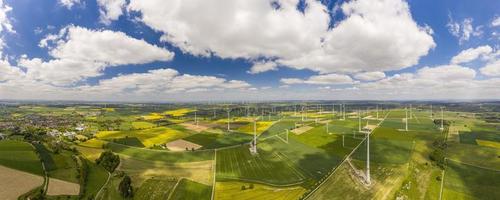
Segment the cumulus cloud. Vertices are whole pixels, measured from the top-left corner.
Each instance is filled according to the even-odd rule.
[[[460,66],[456,65],[442,65],[444,66],[430,67],[425,67],[418,70],[417,73],[418,77],[422,79],[426,79],[444,81],[470,80],[474,79],[476,75],[476,71],[470,68]]]
[[[451,59],[451,63],[455,64],[466,63],[475,60],[480,57],[482,56],[484,57],[489,55],[494,50],[488,45],[483,45],[485,46],[481,46],[474,48],[470,48],[462,51]]]
[[[492,19],[491,26],[494,27],[500,26],[500,16],[496,16],[493,20]]]
[[[167,50],[148,43],[143,40],[136,39],[128,36],[124,33],[107,30],[92,30],[85,28],[74,26],[69,26],[64,28],[57,34],[49,35],[40,42],[40,46],[48,48],[49,54],[53,59],[46,61],[39,58],[28,58],[24,55],[17,64],[27,69],[27,75],[34,79],[52,83],[52,84],[63,85],[71,84],[87,78],[99,76],[106,67],[117,66],[129,64],[143,64],[155,61],[168,61],[172,59],[174,54]]]
[[[459,22],[454,21],[450,14],[449,16],[449,20],[447,24],[448,29],[450,33],[454,36],[459,39],[459,43],[462,44],[467,41],[472,37],[470,36],[479,36],[483,34],[482,27],[483,26],[478,26],[474,28],[473,23],[473,19],[471,18],[465,18],[461,23]]]
[[[2,82],[19,78],[24,75],[23,74],[23,73],[19,68],[12,66],[11,65],[8,61],[4,60],[0,60],[0,82]]]
[[[489,63],[484,67],[480,69],[480,72],[485,75],[487,76],[491,76],[500,77],[500,59]]]
[[[254,74],[256,74],[264,72],[273,70],[277,70],[278,66],[275,62],[258,62],[253,64],[249,71],[247,71],[247,73]]]
[[[58,0],[60,4],[68,9],[71,9],[73,6],[81,3],[81,0]]]
[[[322,75],[318,75],[312,76],[307,79],[289,78],[284,78],[280,80],[281,83],[289,85],[292,84],[303,84],[324,85],[329,85],[348,84],[352,84],[353,82],[352,78],[351,77],[347,75],[337,74],[324,74]]]
[[[15,33],[15,32],[11,23],[11,21],[8,15],[12,10],[12,8],[8,5],[3,2],[3,0],[0,0],[0,35],[1,33],[0,40],[0,50],[2,50],[5,44],[3,37],[3,33],[7,32],[11,33]],[[0,52],[0,56],[2,55]]]
[[[407,3],[401,0],[383,0],[379,1],[359,0],[346,2],[339,7],[347,17],[333,28],[329,28],[330,18],[326,7],[318,1],[306,0],[307,6],[303,12],[297,10],[298,0],[279,1],[279,9],[266,0],[247,1],[243,0],[205,0],[193,1],[171,0],[153,0],[147,1],[131,0],[127,10],[141,13],[140,20],[151,28],[164,33],[162,40],[171,43],[187,53],[202,56],[218,56],[224,58],[235,58],[258,59],[263,58],[274,59],[277,64],[299,69],[308,69],[324,73],[397,70],[417,64],[420,57],[425,55],[435,46],[429,26],[420,26],[412,19]]]
[[[100,7],[99,11],[100,13],[100,22],[108,25],[113,21],[116,20],[123,14],[123,10],[126,4],[126,0],[97,0],[97,2]]]
[[[386,77],[384,72],[366,72],[362,73],[359,73],[355,75],[354,76],[355,79],[366,81],[373,81],[382,79]]]

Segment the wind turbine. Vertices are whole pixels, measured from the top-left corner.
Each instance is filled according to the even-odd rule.
[[[444,120],[443,107],[441,107],[441,126],[440,130],[444,130]]]
[[[405,127],[405,131],[408,131],[408,111],[406,106],[405,108],[405,125],[406,123]]]

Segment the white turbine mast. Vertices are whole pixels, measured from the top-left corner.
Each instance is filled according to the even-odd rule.
[[[408,131],[408,111],[406,106],[405,109],[405,131]]]

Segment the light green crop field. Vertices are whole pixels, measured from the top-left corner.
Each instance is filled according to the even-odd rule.
[[[251,141],[253,137],[252,135],[240,133],[235,132],[227,134],[223,134],[203,132],[201,133],[189,136],[183,139],[200,145],[203,146],[202,149],[211,149],[224,147],[241,144],[247,142]]]
[[[0,165],[19,170],[39,175],[44,175],[41,162],[34,149],[31,145],[25,142],[9,140],[2,140],[0,143]]]
[[[211,198],[211,193],[212,187],[210,186],[195,182],[188,179],[182,179],[178,184],[173,193],[169,199],[170,200],[207,200]]]
[[[215,200],[224,200],[247,199],[253,199],[276,200],[292,200],[299,199],[301,195],[305,192],[305,189],[299,186],[285,187],[274,187],[266,185],[261,184],[244,182],[228,181],[225,181],[216,183]],[[250,184],[252,184],[254,188],[250,188]],[[243,186],[246,189],[242,189]]]
[[[152,200],[164,200],[168,199],[169,195],[173,191],[174,187],[177,182],[177,180],[167,180],[159,178],[152,178],[147,180],[143,183],[141,185],[137,190],[134,195],[134,199],[139,200],[147,199]]]
[[[178,152],[171,152],[163,150],[153,150],[134,147],[113,143],[108,143],[107,147],[111,149],[112,151],[117,153],[126,155],[138,159],[154,161],[161,161],[170,163],[185,162],[192,162],[209,160],[213,160],[213,151],[209,150],[210,151]]]
[[[490,170],[470,165],[463,164],[454,161],[448,160],[444,182],[443,199],[497,199],[500,195],[500,190],[497,189],[500,184],[500,170]]]
[[[252,155],[249,151],[249,145],[245,145],[232,148],[220,150],[217,151],[217,180],[245,180],[268,183],[279,185],[282,184],[291,184],[303,181],[305,177],[300,170],[295,167],[294,163],[284,158],[275,152],[268,152],[259,148],[259,153],[256,155]]]
[[[156,127],[156,125],[152,123],[148,122],[140,121],[134,121],[136,122],[132,122],[132,127],[135,129],[147,129]]]

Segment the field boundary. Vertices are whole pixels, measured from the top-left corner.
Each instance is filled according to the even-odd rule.
[[[339,166],[340,166],[346,162],[347,158],[349,158],[361,145],[366,139],[366,136],[348,155],[344,156],[343,160],[336,166],[326,178],[322,179],[322,182],[319,184],[310,192],[303,198],[304,200],[310,198],[310,196],[316,192],[326,181],[327,180],[331,178],[339,168]],[[377,127],[370,132],[370,134],[378,128],[385,120],[391,112],[392,111],[389,111],[382,120],[378,123]]]

